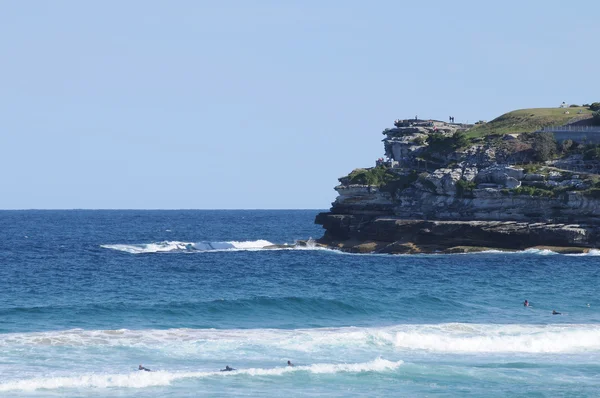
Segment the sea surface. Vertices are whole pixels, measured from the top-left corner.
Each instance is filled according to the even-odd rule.
[[[289,397],[308,396],[341,397],[383,396],[388,397],[571,397],[600,396],[600,251],[584,255],[560,255],[545,251],[456,255],[353,255],[313,247],[266,250],[270,244],[293,244],[296,240],[321,237],[322,229],[313,223],[317,211],[0,211],[0,397],[193,397],[202,396]],[[140,364],[154,371],[137,371]],[[229,364],[235,371],[219,372]],[[526,298],[532,306],[522,306]]]

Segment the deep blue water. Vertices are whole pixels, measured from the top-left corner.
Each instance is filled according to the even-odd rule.
[[[342,396],[386,395],[401,396],[509,396],[600,396],[600,314],[598,252],[583,256],[569,256],[537,251],[513,254],[429,255],[410,256],[352,255],[318,248],[271,250],[264,247],[322,235],[322,229],[312,223],[317,211],[0,211],[0,396],[150,396],[245,395],[254,396],[309,395]],[[135,372],[140,362],[158,372]],[[237,367],[237,372],[217,372],[227,364]],[[526,298],[532,303],[529,309],[521,304]],[[290,358],[297,367],[284,367]],[[552,316],[553,308],[563,315]]]

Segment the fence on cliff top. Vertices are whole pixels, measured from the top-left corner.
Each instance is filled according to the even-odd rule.
[[[553,134],[556,141],[560,143],[566,140],[571,140],[575,142],[586,144],[600,144],[600,126],[591,126],[587,125],[583,126],[571,125],[564,125],[562,126],[547,126],[537,131],[537,133],[544,132],[549,132]]]
[[[536,132],[577,132],[596,133],[600,134],[600,126],[591,126],[587,125],[583,126],[573,125],[564,125],[560,126],[550,126],[544,127]]]

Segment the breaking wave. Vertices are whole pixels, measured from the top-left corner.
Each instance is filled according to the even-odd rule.
[[[571,254],[566,254],[569,256],[600,256],[600,250],[595,249],[591,249],[589,252],[585,253]]]
[[[0,392],[19,390],[24,391],[32,391],[40,389],[85,388],[111,388],[115,387],[128,388],[139,388],[170,385],[174,381],[190,378],[257,376],[279,376],[301,372],[316,374],[377,372],[393,371],[402,365],[403,361],[390,361],[382,358],[378,358],[370,362],[343,364],[323,363],[305,366],[270,368],[253,368],[237,370],[229,372],[208,371],[202,372],[170,372],[164,371],[150,372],[135,372],[123,374],[90,374],[71,377],[55,377],[24,379],[2,383],[0,383]]]
[[[411,350],[422,350],[444,353],[558,353],[600,352],[600,324],[515,325],[447,323],[427,325],[397,325],[382,327],[355,327],[296,329],[217,329],[85,330],[77,329],[61,331],[24,333],[0,334],[0,348],[6,350],[26,346],[100,346],[151,347],[155,349],[163,349],[173,352],[179,350],[210,350],[216,352],[230,349],[238,349],[242,345],[280,350],[284,349],[310,353],[321,350],[335,350],[341,346],[359,348],[388,347],[396,351]]]
[[[545,256],[554,255],[579,256],[600,256],[600,250],[596,249],[591,249],[585,253],[576,253],[564,254],[553,251],[548,249],[529,248],[531,249],[527,249],[519,251],[488,250],[474,253],[466,253],[469,254],[529,254]]]
[[[426,327],[419,327],[415,330],[397,331],[394,336],[394,345],[399,348],[455,353],[528,353],[532,354],[543,353],[568,353],[600,351],[600,325],[547,325],[543,326],[527,325],[480,325],[458,324],[445,324]]]
[[[230,241],[200,242],[165,241],[156,243],[138,244],[111,244],[101,245],[100,247],[133,254],[181,252],[187,253],[208,252],[235,251],[283,250],[331,250],[317,245],[313,239],[309,239],[301,244],[275,244],[269,241],[260,239],[252,241]]]
[[[261,250],[274,244],[266,240],[257,240],[255,241],[240,241],[218,242],[191,242],[167,241],[155,243],[141,244],[117,244],[101,245],[102,248],[110,249],[135,254],[173,252],[205,252],[224,251],[247,250]]]

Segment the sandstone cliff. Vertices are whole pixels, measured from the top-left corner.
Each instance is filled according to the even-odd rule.
[[[582,143],[570,142],[559,145],[546,133],[469,136],[469,126],[422,120],[397,120],[394,128],[383,130],[386,160],[380,159],[375,167],[355,170],[341,179],[336,189],[338,196],[329,212],[319,214],[315,220],[327,230],[319,243],[359,252],[408,253],[442,251],[470,251],[473,247],[509,249],[514,250],[543,245],[567,247],[594,248],[600,246],[600,177],[596,174],[598,159],[587,155],[590,148]]]

